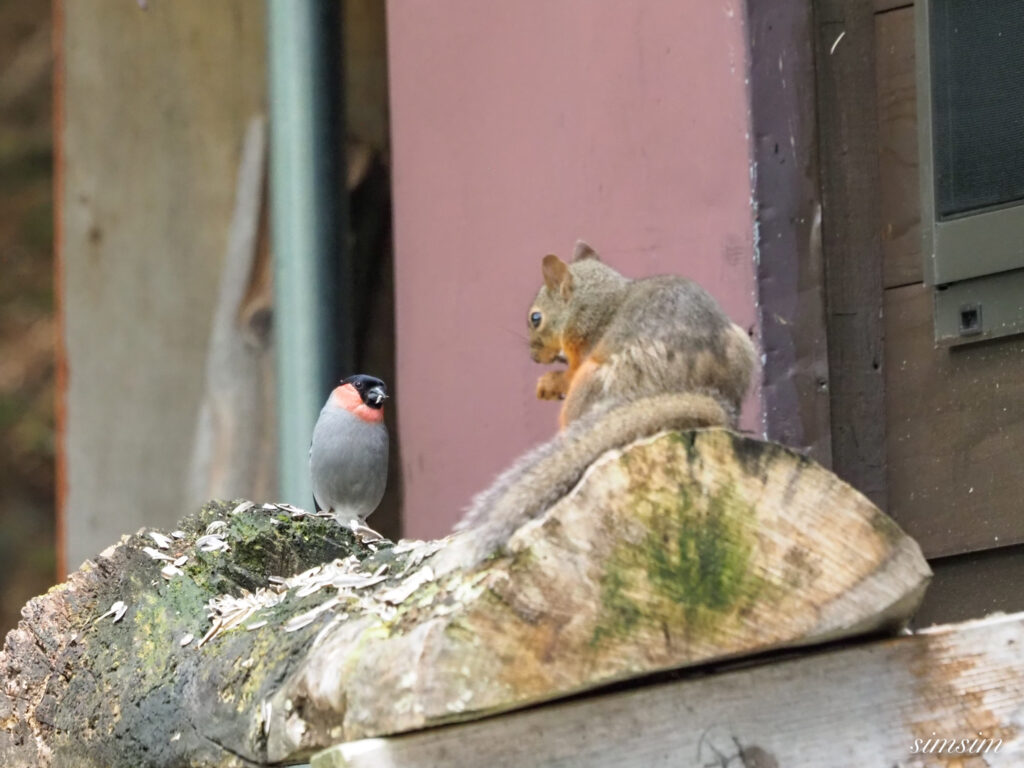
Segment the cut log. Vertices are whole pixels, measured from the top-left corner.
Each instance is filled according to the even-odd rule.
[[[0,756],[5,766],[242,766],[295,761],[340,741],[398,733],[508,710],[647,674],[896,627],[911,617],[930,575],[917,545],[866,499],[822,467],[781,447],[720,430],[661,434],[602,457],[569,495],[515,533],[507,546],[479,567],[435,575],[430,562],[446,541],[360,544],[331,520],[258,506],[231,515],[228,506],[213,504],[182,526],[186,536],[162,551],[150,535],[128,537],[54,591],[31,602],[0,656],[7,697],[0,697]],[[166,580],[152,553],[191,557]],[[283,584],[269,580],[340,558]],[[122,619],[108,612],[117,600],[127,605]],[[216,519],[213,539],[198,539]],[[206,617],[218,611],[219,628]]]

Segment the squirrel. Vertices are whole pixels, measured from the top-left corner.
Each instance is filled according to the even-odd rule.
[[[743,329],[731,322],[716,301],[694,281],[673,275],[630,280],[601,261],[596,251],[583,241],[578,241],[570,264],[550,254],[542,260],[543,283],[528,313],[531,358],[545,364],[565,360],[567,369],[545,373],[537,382],[538,399],[564,399],[559,418],[560,430],[554,438],[524,455],[474,499],[467,513],[456,526],[461,554],[455,555],[463,566],[475,564],[500,549],[518,527],[538,517],[575,486],[588,466],[604,453],[663,430],[724,426],[734,428],[756,363],[755,348]]]

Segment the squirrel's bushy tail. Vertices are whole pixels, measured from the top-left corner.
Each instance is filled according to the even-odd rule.
[[[475,497],[467,513],[455,528],[463,533],[452,541],[451,551],[441,560],[452,567],[466,567],[476,564],[503,547],[516,529],[539,516],[574,487],[591,464],[604,453],[664,430],[725,426],[732,423],[734,415],[714,396],[697,393],[675,393],[646,397],[600,409],[582,417],[552,439],[526,453],[496,479],[492,486]]]

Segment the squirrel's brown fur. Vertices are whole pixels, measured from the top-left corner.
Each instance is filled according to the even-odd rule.
[[[591,247],[580,241],[570,265],[550,254],[543,260],[544,283],[529,313],[531,357],[542,364],[565,358],[567,370],[545,374],[538,382],[538,398],[564,397],[560,434],[524,455],[476,498],[456,530],[462,530],[446,560],[469,566],[501,548],[517,528],[540,515],[575,486],[588,466],[603,453],[663,430],[735,425],[755,364],[755,350],[744,331],[731,322],[711,296],[693,281],[669,276],[630,280],[601,262]]]

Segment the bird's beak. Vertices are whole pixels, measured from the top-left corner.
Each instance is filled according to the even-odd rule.
[[[388,397],[382,387],[376,386],[367,391],[367,400],[376,406],[380,406]]]

